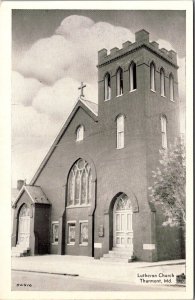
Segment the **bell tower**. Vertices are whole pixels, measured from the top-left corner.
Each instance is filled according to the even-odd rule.
[[[139,237],[147,240],[142,244],[135,246],[140,249],[138,255],[144,260],[166,259],[166,253],[170,252],[173,250],[163,248],[170,247],[176,251],[181,247],[176,242],[169,246],[164,247],[163,237],[164,233],[159,221],[161,217],[157,212],[153,211],[149,204],[150,195],[148,188],[152,183],[152,171],[156,169],[159,161],[159,150],[168,148],[179,135],[179,110],[177,70],[178,70],[176,53],[172,50],[160,49],[158,43],[154,41],[150,42],[149,33],[145,30],[141,30],[135,33],[135,43],[128,41],[124,42],[121,49],[114,47],[108,55],[107,49],[103,49],[98,52],[98,122],[102,133],[101,141],[107,149],[108,154],[104,157],[109,161],[113,161],[117,170],[120,170],[120,181],[127,180],[129,189],[135,194],[138,200],[139,212],[138,223],[142,224],[144,217],[147,221],[148,227],[143,225],[143,230],[146,230],[145,237]],[[140,235],[140,230],[136,229],[138,235]]]

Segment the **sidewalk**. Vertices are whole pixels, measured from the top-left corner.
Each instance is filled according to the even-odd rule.
[[[68,276],[79,276],[85,278],[100,280],[106,280],[106,281],[130,283],[139,284],[144,281],[139,279],[144,277],[144,280],[158,279],[162,279],[164,285],[164,279],[171,279],[171,284],[176,284],[176,276],[185,273],[185,260],[177,260],[157,262],[135,262],[129,263],[111,262],[107,262],[88,257],[63,255],[65,256],[55,255],[44,255],[42,256],[16,257],[12,257],[12,270],[47,273],[67,275]]]

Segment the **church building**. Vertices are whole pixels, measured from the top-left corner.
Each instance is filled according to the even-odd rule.
[[[152,171],[156,169],[159,161],[159,150],[168,148],[179,135],[179,107],[177,70],[178,70],[176,53],[172,50],[160,49],[158,43],[149,41],[149,33],[143,29],[135,33],[135,42],[126,41],[121,48],[111,48],[109,55],[106,49],[98,51],[98,105],[86,99],[84,95],[85,85],[81,84],[81,94],[76,104],[30,183],[23,185],[13,205],[14,211],[14,218],[12,240],[12,249],[13,255],[34,255],[49,254],[90,256],[96,258],[122,257],[128,260],[155,261],[182,258],[182,234],[180,228],[163,227],[163,214],[159,207],[152,206],[150,202],[150,192],[148,188],[153,182]]]

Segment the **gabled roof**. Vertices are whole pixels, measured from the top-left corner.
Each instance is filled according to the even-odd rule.
[[[13,204],[15,201],[19,193],[19,190],[16,188],[12,188],[11,191],[11,203]]]
[[[81,107],[96,123],[98,120],[98,105],[95,103],[90,101],[83,98],[78,98],[78,100],[73,109],[62,128],[57,136],[47,154],[43,160],[37,171],[32,179],[30,183],[30,185],[33,185],[37,179],[42,170],[52,154],[67,128],[70,123],[78,110]]]
[[[13,206],[15,206],[20,198],[24,192],[26,192],[30,198],[32,202],[33,203],[46,204],[50,204],[50,203],[46,196],[43,192],[40,186],[38,186],[24,185],[20,191],[14,203],[13,202]]]
[[[79,100],[83,103],[91,110],[93,110],[91,111],[95,113],[94,114],[98,116],[98,105],[95,103],[91,101],[84,99],[80,98]]]

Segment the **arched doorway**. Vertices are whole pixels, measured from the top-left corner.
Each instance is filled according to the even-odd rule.
[[[129,250],[129,253],[133,254],[133,233],[132,218],[133,212],[132,205],[130,200],[126,194],[122,193],[117,198],[114,205],[113,210],[113,246],[117,248],[121,248]]]
[[[18,235],[17,244],[20,245],[28,247],[29,246],[30,232],[30,208],[26,205],[28,204],[23,204],[21,208],[19,213],[18,224]]]

